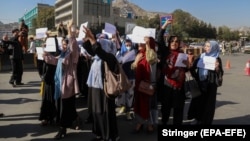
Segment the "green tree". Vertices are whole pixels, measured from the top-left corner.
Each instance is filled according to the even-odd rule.
[[[36,34],[36,29],[38,26],[37,25],[37,21],[36,23],[37,19],[38,18],[34,18],[33,20],[32,18],[32,26],[29,30],[29,34],[34,35]]]
[[[54,14],[54,8],[41,8],[40,10],[39,8],[38,15],[36,23],[37,21],[37,28],[44,27],[48,27],[48,30],[54,29],[55,28],[54,24],[55,26],[54,21],[55,21],[54,18],[55,17]]]
[[[139,16],[135,21],[136,25],[141,26],[147,28],[149,27],[149,18],[146,16],[140,18]]]

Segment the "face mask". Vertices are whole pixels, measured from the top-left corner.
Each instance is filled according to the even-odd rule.
[[[126,46],[126,49],[129,50],[131,49],[131,46]]]
[[[155,46],[155,51],[158,51],[158,46]]]
[[[74,26],[72,26],[71,29],[72,32],[76,32],[76,27]]]

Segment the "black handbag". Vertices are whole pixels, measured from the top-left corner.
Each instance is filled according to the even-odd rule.
[[[185,83],[186,87],[186,92],[190,92],[190,93],[192,97],[193,98],[197,97],[201,95],[201,91],[199,86],[197,82],[192,76],[190,73],[186,73],[186,79]]]

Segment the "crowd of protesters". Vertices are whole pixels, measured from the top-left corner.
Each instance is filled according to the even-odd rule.
[[[197,124],[212,124],[215,108],[217,87],[221,86],[218,76],[223,77],[222,63],[219,57],[220,50],[219,45],[216,41],[212,40],[206,41],[205,52],[196,58],[189,52],[186,60],[183,61],[184,66],[176,66],[178,58],[181,54],[185,54],[181,47],[181,38],[175,35],[171,35],[166,38],[164,33],[167,27],[172,24],[172,20],[167,20],[161,27],[156,38],[146,34],[140,42],[135,42],[128,36],[121,39],[118,32],[110,37],[104,33],[93,33],[88,27],[83,27],[83,31],[86,35],[83,39],[77,40],[78,32],[72,20],[65,26],[62,21],[58,27],[58,35],[52,37],[56,43],[56,52],[53,53],[44,51],[43,56],[44,60],[40,61],[37,65],[39,74],[41,81],[42,100],[39,119],[42,126],[46,126],[54,124],[58,125],[59,129],[54,139],[62,139],[67,133],[67,128],[74,126],[76,130],[81,128],[82,120],[77,112],[75,103],[76,99],[76,95],[82,95],[86,97],[88,101],[88,116],[84,123],[92,123],[92,132],[96,136],[94,140],[115,141],[120,140],[117,124],[117,114],[125,113],[127,121],[136,120],[132,133],[135,134],[142,132],[145,126],[148,134],[153,133],[156,129],[157,124],[169,125],[167,124],[182,125],[183,123],[185,101],[187,98],[185,88],[185,73],[190,72],[197,81],[201,90],[201,96],[192,100],[189,115],[189,119],[195,119]],[[12,75],[9,82],[14,88],[17,85],[23,85],[22,81],[23,67],[23,53],[29,52],[35,53],[34,38],[30,38],[30,48],[27,47],[28,28],[23,21],[19,29],[12,30],[13,36],[10,40],[6,37],[1,40],[6,46],[0,50],[2,52],[8,52],[12,63]],[[107,97],[103,88],[104,61],[106,61],[111,71],[115,72],[118,66],[121,65],[132,85],[130,89],[117,97]],[[207,57],[213,57],[217,60],[214,70],[202,68],[197,64]],[[156,92],[151,96],[139,91],[139,86],[141,81],[149,81]],[[160,111],[162,116],[161,122],[158,121],[158,104],[161,105]],[[173,111],[173,123],[169,121],[172,109]],[[63,37],[60,44],[57,37]],[[124,60],[125,56],[129,56],[129,60]],[[116,109],[117,107],[121,108],[117,113]],[[52,38],[48,34],[46,38]]]

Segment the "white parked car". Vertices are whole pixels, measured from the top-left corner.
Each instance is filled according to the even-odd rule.
[[[243,53],[250,53],[250,42],[248,42],[248,44],[247,42],[243,48]]]
[[[189,47],[192,48],[203,48],[204,47],[204,43],[198,43],[194,42],[190,44]]]

